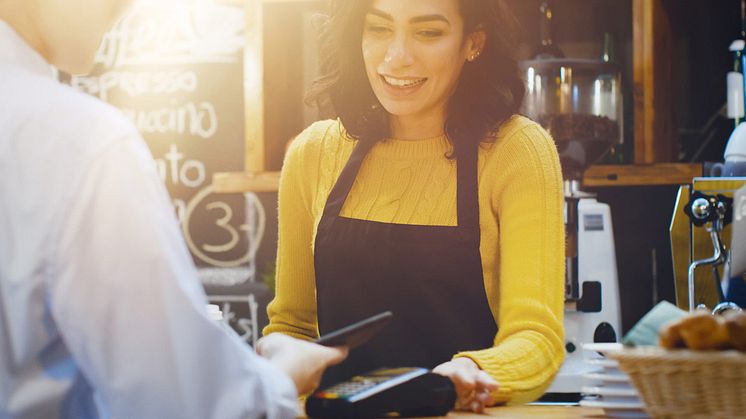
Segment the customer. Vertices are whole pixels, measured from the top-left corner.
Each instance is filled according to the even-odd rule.
[[[332,0],[329,18],[323,28],[321,77],[315,85],[315,99],[329,99],[340,119],[315,123],[295,139],[285,159],[279,194],[279,237],[276,298],[269,307],[270,323],[264,333],[278,332],[309,339],[349,322],[389,309],[395,314],[394,323],[377,339],[351,355],[339,368],[330,369],[327,382],[383,365],[428,367],[453,379],[459,393],[458,408],[478,411],[493,403],[520,403],[539,398],[550,383],[563,360],[564,225],[561,172],[556,147],[546,132],[534,122],[517,115],[525,91],[513,53],[511,21],[502,0]]]
[[[134,127],[114,108],[56,82],[49,64],[75,74],[89,69],[101,37],[130,2],[121,0],[0,0],[0,418],[196,418],[291,418],[297,414],[297,395],[315,387],[325,366],[342,360],[345,352],[277,335],[260,342],[261,359],[244,342],[207,318],[205,297],[164,187],[157,174],[150,153]]]

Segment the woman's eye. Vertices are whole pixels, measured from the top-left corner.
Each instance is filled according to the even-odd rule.
[[[368,25],[366,29],[366,31],[376,34],[380,34],[385,33],[389,31],[389,28],[384,26],[376,25]]]
[[[421,30],[416,32],[418,35],[427,38],[435,38],[440,36],[443,35],[443,31],[437,30]]]

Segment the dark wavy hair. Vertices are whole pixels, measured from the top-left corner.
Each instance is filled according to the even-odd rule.
[[[457,0],[464,23],[464,37],[478,29],[486,33],[486,43],[478,59],[464,65],[458,84],[447,105],[445,132],[456,153],[462,146],[475,145],[497,130],[499,126],[519,110],[525,94],[525,87],[515,56],[518,27],[516,19],[507,9],[503,0]],[[321,105],[330,104],[350,136],[361,141],[377,141],[391,136],[387,113],[376,97],[367,78],[361,47],[364,21],[372,0],[330,0],[329,13],[319,21],[320,25],[320,75],[314,82],[306,96],[306,102]]]

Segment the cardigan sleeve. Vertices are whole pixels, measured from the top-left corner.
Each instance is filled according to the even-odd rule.
[[[534,400],[543,395],[563,361],[564,235],[562,177],[556,147],[547,133],[537,125],[533,123],[506,138],[494,168],[496,185],[492,199],[498,215],[499,237],[498,242],[499,262],[498,286],[493,287],[495,295],[488,295],[489,301],[499,301],[498,331],[492,348],[459,353],[455,357],[469,357],[497,380],[500,387],[494,397],[499,403],[522,403]]]
[[[263,335],[278,332],[298,338],[310,340],[318,336],[315,288],[315,278],[312,247],[314,231],[313,199],[315,195],[315,181],[319,175],[318,163],[320,158],[314,137],[319,134],[318,122],[307,129],[293,140],[287,151],[281,174],[278,196],[278,241],[276,265],[276,284],[275,297],[268,307],[269,325],[264,328]]]

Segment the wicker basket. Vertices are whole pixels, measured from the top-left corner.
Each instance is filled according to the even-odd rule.
[[[606,354],[611,358],[618,360],[622,371],[628,374],[645,405],[646,412],[654,418],[746,418],[746,354],[735,351],[711,351],[667,350],[655,347],[626,349]]]

